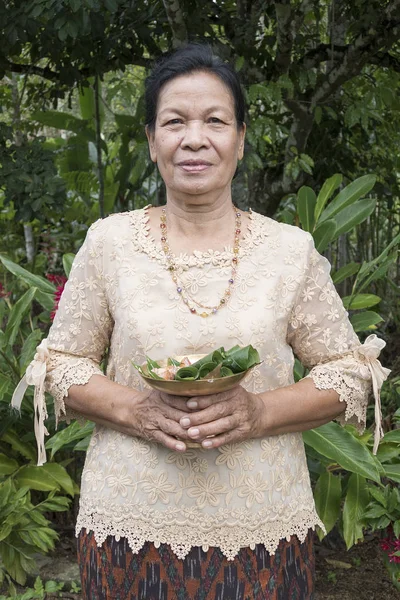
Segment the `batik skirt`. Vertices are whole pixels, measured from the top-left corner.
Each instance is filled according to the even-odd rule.
[[[78,558],[80,567],[82,587],[82,598],[88,600],[314,600],[314,573],[315,563],[313,545],[313,531],[309,531],[306,540],[301,544],[295,535],[288,541],[282,540],[274,555],[270,555],[262,544],[256,545],[255,549],[242,548],[233,561],[228,561],[219,548],[213,547],[206,552],[199,547],[193,547],[184,560],[178,559],[167,544],[161,544],[158,548],[148,541],[136,555],[131,551],[126,538],[116,539],[110,535],[99,548],[92,533],[82,529],[78,538]]]

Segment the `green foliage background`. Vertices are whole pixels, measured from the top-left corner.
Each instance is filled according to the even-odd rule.
[[[164,202],[166,190],[149,157],[144,129],[143,84],[153,59],[189,40],[206,41],[240,72],[248,108],[245,156],[233,185],[236,203],[311,231],[318,249],[331,260],[333,278],[361,338],[375,331],[388,342],[382,360],[393,372],[382,393],[386,436],[375,459],[371,452],[371,429],[360,437],[352,427],[342,428],[333,423],[304,434],[317,507],[328,531],[337,526],[349,547],[361,539],[366,528],[383,530],[392,524],[396,536],[400,536],[400,515],[394,506],[400,474],[398,419],[400,403],[400,308],[399,304],[400,168],[400,4],[398,0],[283,0],[276,2],[237,0],[206,0],[200,4],[194,0],[0,0],[2,43],[0,49],[0,282],[0,551],[2,576],[11,584],[24,582],[36,551],[48,552],[57,538],[52,525],[77,493],[82,460],[93,425],[73,423],[55,433],[52,413],[49,420],[48,464],[38,471],[32,424],[32,392],[25,402],[21,420],[9,412],[10,395],[48,329],[56,288],[54,276],[68,275],[73,255],[81,244],[88,226],[100,216]],[[304,376],[303,366],[296,364],[296,377]]]

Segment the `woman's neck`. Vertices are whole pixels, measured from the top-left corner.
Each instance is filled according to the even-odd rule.
[[[213,250],[222,250],[227,246],[232,246],[234,241],[235,215],[231,195],[216,201],[207,203],[196,201],[178,202],[168,197],[166,206],[168,243],[173,253],[191,253],[196,250],[200,251]],[[150,231],[157,242],[160,238],[160,225],[161,208],[153,208],[149,213],[150,221]]]

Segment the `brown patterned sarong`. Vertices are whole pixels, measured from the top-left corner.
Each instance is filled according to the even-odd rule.
[[[243,547],[233,561],[228,561],[219,548],[212,547],[206,552],[199,547],[192,548],[184,560],[178,559],[167,544],[162,544],[157,549],[152,542],[146,542],[138,554],[132,553],[126,538],[116,539],[110,536],[101,546],[97,546],[93,533],[82,529],[78,538],[78,558],[80,566],[83,598],[87,600],[314,600],[314,576],[315,562],[313,546],[313,532],[310,530],[304,543],[300,543],[295,535],[288,542],[282,539],[274,555],[270,555],[262,544],[257,544],[255,550]]]

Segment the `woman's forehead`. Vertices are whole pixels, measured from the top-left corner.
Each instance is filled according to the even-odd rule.
[[[231,93],[229,89],[219,77],[211,73],[203,72],[197,72],[179,76],[169,81],[161,88],[158,100],[158,113],[177,107],[188,108],[194,105],[206,109],[211,110],[217,107],[234,113],[234,101]]]

